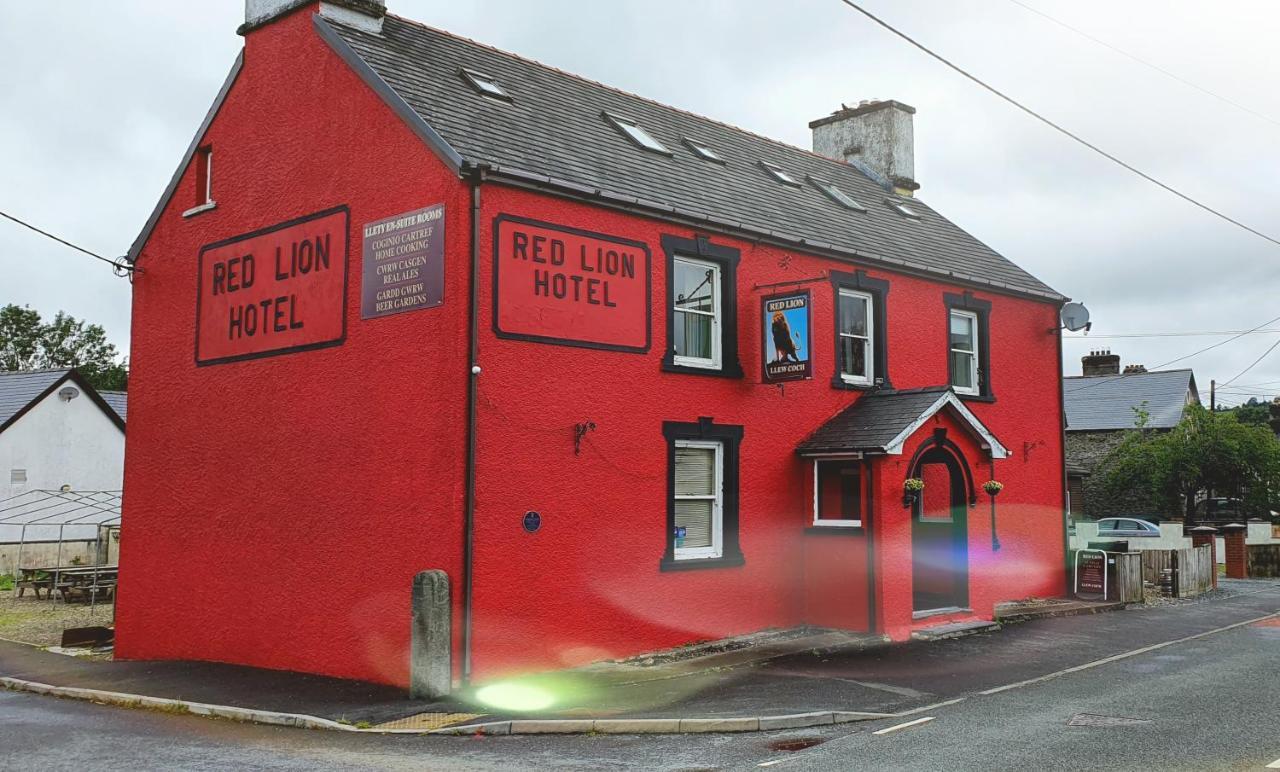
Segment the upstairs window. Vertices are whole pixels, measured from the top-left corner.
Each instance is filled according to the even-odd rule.
[[[726,163],[724,159],[717,153],[706,145],[686,137],[683,141],[686,146],[696,155],[704,160],[722,164]]]
[[[801,183],[787,172],[777,165],[767,162],[761,161],[760,166],[772,177],[776,180],[790,186],[796,187],[800,187]]]
[[[720,328],[722,324],[721,315],[721,279],[719,266],[714,263],[676,256],[672,275],[673,289],[674,336],[673,347],[676,364],[695,367],[718,368],[722,360]]]
[[[625,136],[638,146],[649,151],[668,155],[672,155],[671,151],[667,148],[634,120],[611,114],[606,112],[605,117]]]
[[[978,357],[979,351],[977,315],[973,312],[953,309],[950,313],[949,326],[951,384],[957,393],[975,395],[979,393],[979,378]]]
[[[888,375],[887,317],[887,298],[890,286],[888,281],[869,277],[865,271],[859,270],[852,273],[830,271],[830,278],[834,290],[833,306],[835,349],[834,355],[835,369],[832,384],[835,388],[844,389],[892,388]]]
[[[192,208],[183,213],[185,217],[213,208],[216,204],[212,196],[213,164],[213,153],[211,144],[197,148],[192,160],[194,175],[194,203]]]
[[[737,250],[713,244],[705,236],[688,239],[664,234],[661,238],[667,261],[667,349],[661,365],[664,371],[739,378],[743,375],[738,357],[736,269],[740,256]]]
[[[957,394],[968,399],[993,400],[990,359],[990,321],[991,303],[974,297],[969,291],[959,295],[944,293],[944,302],[947,308],[947,335],[949,382]]]
[[[874,325],[873,315],[874,298],[868,293],[842,288],[838,294],[839,375],[847,383],[871,386],[874,376],[874,341],[873,337]]]
[[[814,525],[822,527],[862,527],[863,501],[862,466],[860,461],[846,460],[814,460]]]
[[[847,209],[860,212],[867,212],[866,208],[860,204],[835,185],[824,182],[812,177],[809,177],[810,182],[834,202]]]

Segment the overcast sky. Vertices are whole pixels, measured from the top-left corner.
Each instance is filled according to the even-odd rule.
[[[1066,373],[1078,375],[1080,354],[1106,346],[1129,362],[1158,365],[1225,337],[1104,338],[1116,334],[1245,330],[1280,315],[1280,247],[1247,234],[1130,175],[1000,102],[834,0],[554,0],[389,0],[390,11],[800,146],[809,146],[808,121],[861,98],[894,98],[916,107],[917,176],[924,200],[1050,285],[1091,308],[1094,334],[1066,341]],[[1270,118],[1255,117],[1092,43],[1007,0],[864,0],[867,7],[963,66],[1140,168],[1249,224],[1280,237],[1280,89],[1280,58],[1273,55],[1280,5],[1270,0],[1226,0],[1210,3],[1175,0],[1022,0],[1046,13]],[[205,3],[83,0],[57,3],[5,3],[0,13],[0,184],[0,207],[110,257],[123,254],[147,218],[242,45],[234,31],[244,16],[240,0]],[[0,219],[0,303],[27,304],[50,316],[60,309],[104,325],[114,343],[128,349],[130,286],[107,267]],[[1249,335],[1188,361],[1207,401],[1209,379],[1229,380],[1280,338],[1274,333]],[[1234,384],[1247,390],[1280,393],[1279,349]]]

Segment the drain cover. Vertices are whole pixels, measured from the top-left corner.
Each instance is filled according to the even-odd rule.
[[[776,751],[794,752],[804,750],[816,746],[825,742],[825,738],[817,737],[804,737],[779,740],[769,743],[769,748]]]
[[[1107,716],[1081,713],[1074,716],[1068,721],[1068,726],[1110,727],[1148,724],[1153,722],[1148,720],[1124,717]]]
[[[472,720],[484,714],[452,713],[423,713],[376,725],[374,729],[387,730],[396,729],[419,730],[430,730],[443,728],[447,726]]]

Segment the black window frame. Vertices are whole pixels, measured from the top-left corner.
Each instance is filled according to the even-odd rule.
[[[974,314],[977,320],[978,362],[978,394],[955,392],[959,399],[980,402],[994,402],[995,398],[992,386],[990,359],[990,316],[992,308],[992,301],[975,298],[969,290],[961,294],[944,293],[944,303],[946,310],[944,335],[946,344],[947,370],[948,385],[954,385],[954,369],[951,354],[950,328],[952,311],[957,310],[964,311]]]
[[[890,281],[868,277],[865,271],[860,269],[853,272],[830,271],[830,280],[832,285],[834,352],[832,386],[837,389],[863,391],[892,388],[888,373],[887,316],[887,298],[890,288]],[[841,378],[840,357],[841,353],[840,336],[840,289],[845,289],[866,293],[872,297],[873,332],[872,337],[873,355],[871,384],[850,383]]]
[[[698,235],[691,239],[670,235],[662,235],[660,241],[665,254],[666,270],[666,305],[665,309],[666,327],[665,353],[661,362],[661,369],[666,372],[690,374],[729,378],[741,378],[745,375],[739,359],[738,336],[737,268],[740,261],[740,251],[731,247],[711,243],[709,237]],[[700,367],[675,363],[674,343],[674,262],[678,256],[715,263],[720,269],[720,296],[721,302],[720,347],[721,355],[719,367]]]
[[[662,432],[667,444],[667,514],[665,522],[665,550],[659,564],[660,572],[743,566],[746,562],[739,543],[740,475],[740,445],[745,430],[742,425],[716,424],[711,417],[699,417],[696,422],[663,421]],[[695,558],[676,560],[675,555],[675,457],[676,443],[683,440],[715,441],[722,444],[722,482],[723,488],[721,522],[722,555],[715,558]]]

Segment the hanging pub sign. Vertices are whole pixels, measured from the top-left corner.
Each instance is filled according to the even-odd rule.
[[[775,383],[812,378],[811,332],[810,317],[810,294],[806,291],[764,297],[762,302],[763,338],[763,382]]]
[[[443,203],[397,215],[363,225],[362,265],[361,318],[368,319],[435,306],[443,304],[445,212]]]
[[[647,352],[650,345],[650,250],[644,243],[502,214],[494,221],[494,331],[499,337],[564,345],[630,352]]]
[[[345,205],[208,245],[199,251],[195,354],[197,365],[216,364],[340,344],[345,336],[345,307],[347,268],[348,211]]]

